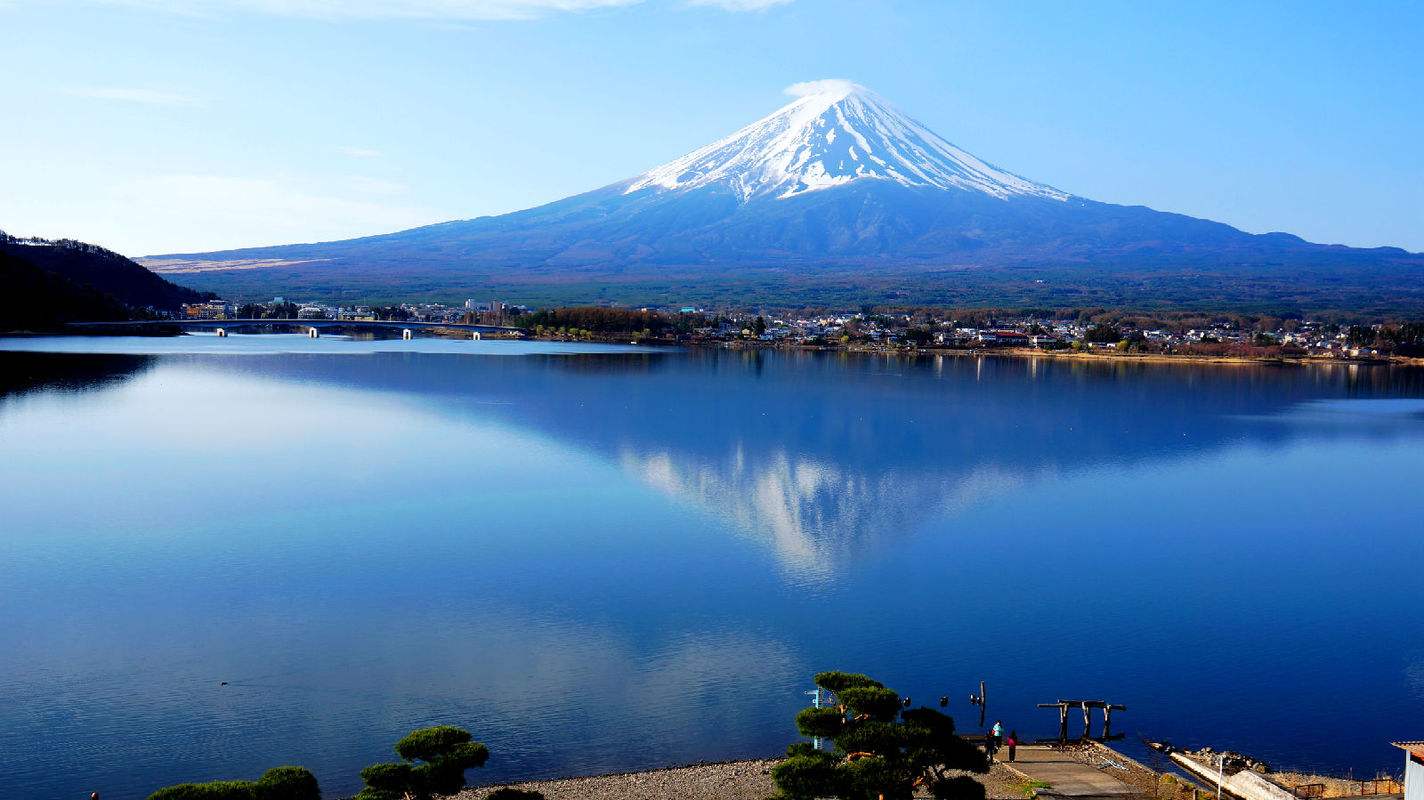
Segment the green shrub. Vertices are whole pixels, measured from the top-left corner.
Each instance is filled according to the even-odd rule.
[[[900,712],[901,700],[897,693],[863,674],[824,671],[816,676],[817,685],[834,692],[838,703],[853,713],[847,720],[841,710],[808,708],[797,714],[798,729],[805,735],[831,739],[835,747],[833,752],[817,750],[803,741],[787,748],[788,758],[771,770],[780,800],[871,800],[910,800],[917,785],[927,785],[943,800],[984,800],[984,787],[972,778],[951,781],[946,774],[961,770],[987,771],[986,758],[976,747],[956,734],[953,719],[933,709],[921,708]]]
[[[395,747],[397,754],[406,761],[430,761],[443,756],[454,746],[470,742],[473,738],[469,732],[454,726],[447,725],[424,728],[413,731],[398,742]]]
[[[414,767],[406,763],[378,763],[362,769],[360,775],[367,788],[373,792],[399,796],[404,793],[414,780]]]
[[[259,800],[320,800],[321,794],[317,780],[311,772],[299,766],[281,766],[270,769],[260,777],[256,783],[256,792]]]
[[[863,674],[837,671],[828,671],[815,674],[813,680],[819,686],[837,694],[846,689],[857,687],[868,687],[883,688],[882,684]]]
[[[149,796],[148,800],[258,800],[255,781],[220,780],[202,783],[189,783],[174,785],[160,789]]]
[[[907,800],[910,796],[910,787],[906,785],[903,772],[886,756],[877,755],[863,758],[845,763],[837,768],[842,775],[843,786],[848,789],[851,797],[873,798],[879,796]]]
[[[840,733],[844,722],[844,714],[836,708],[819,708],[809,707],[797,713],[796,722],[798,730],[803,736],[831,738]]]
[[[782,797],[794,800],[839,796],[842,781],[836,759],[819,750],[815,755],[805,754],[793,756],[772,768],[772,775]]]
[[[150,795],[148,800],[320,800],[320,790],[315,776],[304,768],[296,766],[283,766],[268,770],[258,781],[223,780],[200,783],[186,783],[163,788]]]
[[[413,731],[397,743],[395,750],[406,762],[371,765],[363,770],[361,776],[367,787],[357,795],[357,800],[400,800],[406,795],[421,800],[436,795],[453,794],[465,787],[465,770],[483,766],[490,753],[484,744],[473,741],[469,732],[453,726],[434,726]]]
[[[905,740],[906,726],[875,720],[867,720],[858,725],[852,726],[843,733],[835,738],[836,745],[845,753],[869,752],[874,753],[886,753],[899,749]]]
[[[874,720],[891,721],[897,716],[901,705],[899,697],[894,691],[880,687],[866,687],[848,688],[836,693],[838,701],[845,706],[856,716],[865,715]]]

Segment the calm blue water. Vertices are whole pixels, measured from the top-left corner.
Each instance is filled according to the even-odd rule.
[[[923,702],[948,693],[962,728],[978,725],[964,698],[987,679],[993,717],[1026,734],[1052,734],[1057,716],[1034,703],[1087,695],[1129,705],[1116,724],[1125,733],[1245,750],[1284,765],[1366,773],[1398,767],[1389,739],[1424,737],[1424,535],[1424,371],[1395,368],[1216,367],[599,348],[489,342],[366,342],[235,336],[229,338],[0,340],[0,350],[89,350],[0,353],[0,797],[133,799],[177,780],[254,776],[280,762],[312,767],[331,797],[359,788],[357,773],[412,727],[439,722],[467,726],[494,751],[478,782],[775,754],[795,737],[791,719],[817,669],[867,670]]]

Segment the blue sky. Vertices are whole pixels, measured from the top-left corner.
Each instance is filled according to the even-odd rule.
[[[1316,241],[1424,247],[1424,3],[995,3],[781,0],[0,0],[0,228],[21,235],[72,236],[135,255],[338,238],[519,209],[624,179],[730,132],[786,102],[782,89],[795,82],[835,76],[867,85],[954,143],[1004,168],[1082,196],[1215,218],[1250,231],[1286,230]]]

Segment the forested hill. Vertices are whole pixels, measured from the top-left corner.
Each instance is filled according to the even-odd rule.
[[[205,294],[173,284],[123,256],[103,248],[71,240],[22,240],[0,232],[0,330],[35,330],[49,328],[72,320],[113,320],[145,315],[148,310],[173,311],[186,302],[199,302]]]

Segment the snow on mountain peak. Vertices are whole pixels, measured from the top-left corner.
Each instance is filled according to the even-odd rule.
[[[796,98],[772,114],[720,140],[638,176],[629,183],[626,194],[648,189],[679,191],[717,185],[732,189],[745,201],[761,197],[787,198],[860,180],[886,180],[903,185],[980,192],[1003,199],[1024,195],[1065,201],[1070,195],[999,169],[954,146],[862,86],[846,80],[832,79],[795,83],[784,91]]]

